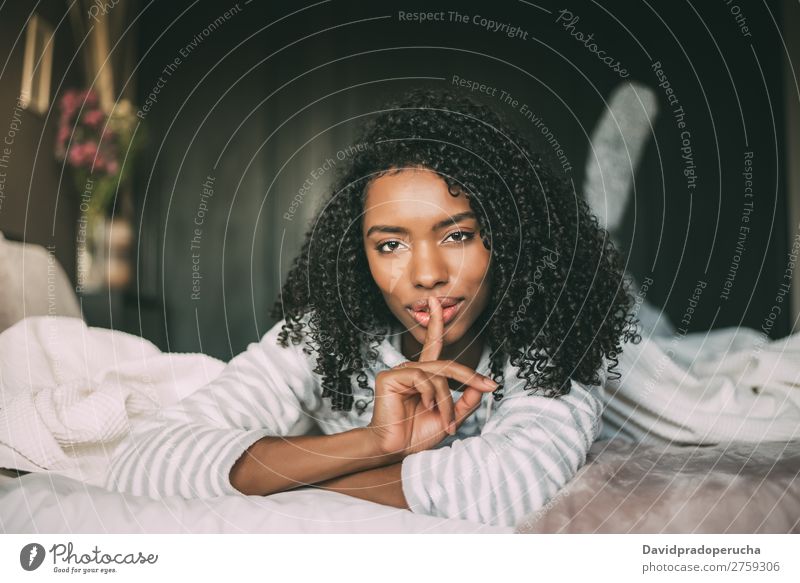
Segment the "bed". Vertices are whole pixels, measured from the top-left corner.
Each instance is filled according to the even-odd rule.
[[[725,446],[669,446],[649,445],[621,440],[602,440],[593,445],[586,464],[578,474],[545,508],[521,521],[515,528],[516,533],[682,533],[705,534],[800,533],[800,441],[729,444]]]
[[[584,467],[547,505],[510,528],[426,516],[311,487],[296,489],[267,497],[229,496],[206,500],[187,500],[178,497],[159,500],[111,492],[101,485],[115,443],[138,412],[176,402],[217,375],[225,364],[204,354],[164,354],[146,340],[117,331],[89,327],[75,317],[26,317],[0,335],[0,387],[4,391],[0,416],[0,467],[17,471],[0,470],[0,528],[7,533],[182,533],[479,533],[484,534],[626,532],[683,533],[790,533],[800,529],[800,440],[765,440],[712,445],[683,445],[656,438],[663,436],[657,424],[647,439],[635,440],[613,429],[593,444]],[[89,410],[104,422],[99,426],[85,423]],[[70,342],[48,342],[49,338],[71,338]],[[782,415],[791,414],[791,400]],[[685,431],[692,435],[689,419]]]
[[[266,497],[225,497],[204,501],[174,497],[159,501],[116,493],[57,474],[39,471],[19,477],[8,471],[0,471],[0,528],[6,533],[385,533],[494,534],[599,533],[800,533],[800,486],[796,477],[800,468],[800,442],[769,442],[722,447],[658,447],[617,440],[596,442],[583,469],[551,502],[512,528],[425,516],[328,491],[303,488]]]
[[[248,496],[226,496],[208,500],[191,500],[175,497],[159,500],[116,493],[57,474],[31,473],[17,478],[6,472],[0,478],[0,525],[5,533],[230,533],[319,534],[375,533],[508,534],[513,532],[513,528],[491,526],[462,520],[446,519],[415,514],[409,511],[369,502],[335,492],[309,488],[303,488],[266,497]]]

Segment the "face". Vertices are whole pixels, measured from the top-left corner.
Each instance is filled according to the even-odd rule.
[[[367,191],[363,224],[364,245],[372,276],[392,313],[420,344],[424,343],[429,316],[425,305],[428,298],[437,296],[444,305],[455,304],[444,308],[444,345],[451,344],[462,338],[486,308],[490,294],[489,273],[491,254],[482,242],[477,221],[464,194],[454,197],[449,192],[446,182],[429,169],[405,169],[398,172],[383,175],[372,182]]]

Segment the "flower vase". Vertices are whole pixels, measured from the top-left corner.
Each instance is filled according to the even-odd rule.
[[[102,290],[106,283],[106,272],[108,260],[107,219],[103,214],[88,213],[79,226],[77,253],[77,266],[78,292],[83,293],[95,293]]]
[[[127,286],[131,279],[130,250],[133,234],[132,226],[128,218],[116,217],[108,217],[100,213],[89,213],[85,220],[85,234],[83,241],[79,231],[77,264],[78,270],[78,291],[82,293],[93,293],[110,289],[121,289]]]
[[[131,250],[133,239],[133,227],[131,222],[126,216],[116,216],[106,221],[107,258],[106,283],[112,289],[124,289],[132,279]]]

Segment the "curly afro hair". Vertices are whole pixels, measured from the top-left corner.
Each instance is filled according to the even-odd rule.
[[[285,320],[277,341],[284,347],[310,337],[303,350],[308,354],[317,351],[315,373],[322,376],[323,398],[330,397],[333,410],[351,410],[354,401],[351,380],[354,375],[360,388],[374,396],[363,367],[377,359],[379,346],[397,323],[372,278],[363,244],[361,224],[367,187],[378,176],[412,166],[436,172],[447,184],[452,196],[467,196],[478,221],[483,243],[492,253],[491,298],[478,326],[490,350],[490,376],[501,385],[494,392],[495,401],[502,399],[505,361],[518,368],[517,377],[526,380],[525,391],[553,397],[570,392],[570,379],[592,385],[603,383],[600,372],[607,369],[611,378],[620,378],[616,369],[622,342],[641,341],[632,312],[631,280],[624,274],[620,255],[582,197],[550,167],[500,115],[487,106],[447,90],[415,89],[370,115],[347,162],[338,168],[331,193],[318,212],[272,311],[272,317]],[[360,398],[356,404],[360,415],[368,404]]]

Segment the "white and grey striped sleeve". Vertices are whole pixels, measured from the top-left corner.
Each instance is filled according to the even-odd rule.
[[[455,441],[449,446],[419,452],[404,458],[401,468],[402,489],[412,512],[449,518],[459,518],[493,525],[514,526],[527,515],[543,507],[575,474],[585,462],[587,453],[601,429],[602,404],[595,391],[572,380],[571,391],[566,395],[554,398],[528,394],[519,390],[507,392],[479,435]]]
[[[321,403],[310,361],[316,354],[304,355],[301,345],[284,348],[276,343],[283,319],[257,342],[251,343],[246,350],[232,359],[217,378],[178,403],[149,416],[131,421],[131,431],[115,450],[106,480],[107,489],[157,498],[176,495],[186,498],[203,498],[239,493],[230,483],[229,474],[234,464],[250,445],[266,435],[293,435],[298,426],[305,426]]]

